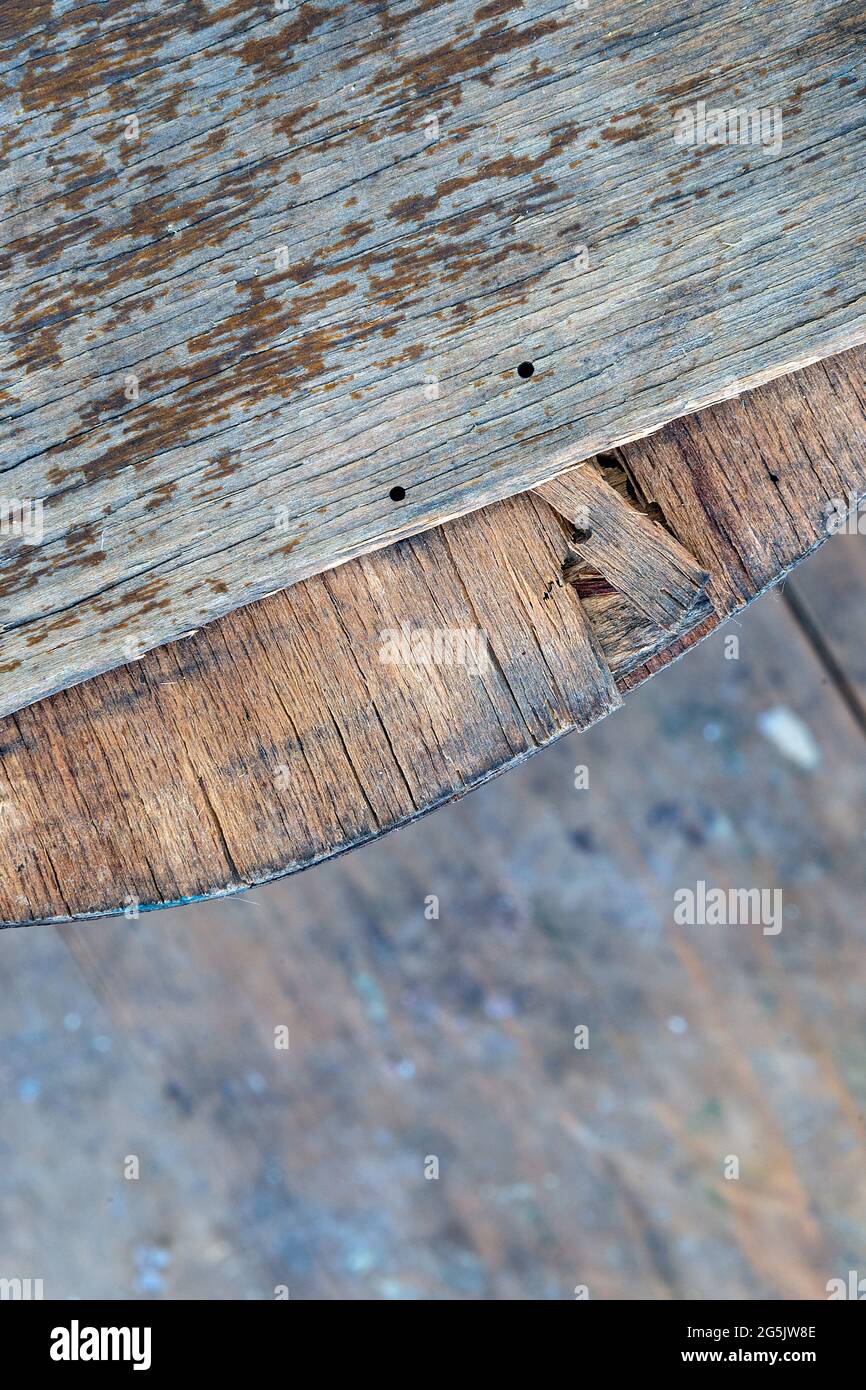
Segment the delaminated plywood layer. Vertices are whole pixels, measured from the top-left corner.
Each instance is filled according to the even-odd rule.
[[[0,13],[0,311],[0,420],[5,497],[32,501],[29,535],[4,534],[0,571],[0,713],[111,666],[283,585],[550,477],[570,463],[766,377],[866,337],[863,18],[853,4],[626,2],[547,4],[541,0],[377,5],[121,1],[76,5],[6,2]],[[724,130],[758,143],[676,143],[697,103],[763,116]]]

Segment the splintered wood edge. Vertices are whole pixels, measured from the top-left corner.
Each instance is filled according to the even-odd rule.
[[[694,609],[707,586],[710,575],[669,532],[627,502],[590,463],[564,473],[533,491],[573,526],[572,544],[577,554],[593,566],[650,621],[672,633]]]

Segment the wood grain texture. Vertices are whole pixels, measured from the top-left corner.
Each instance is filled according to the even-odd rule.
[[[58,694],[4,721],[0,751],[4,791],[0,833],[11,857],[0,870],[0,912],[7,920],[51,916],[77,913],[86,898],[100,912],[127,901],[169,902],[288,871],[368,840],[478,783],[577,725],[583,728],[620,704],[619,693],[575,588],[561,580],[569,546],[560,519],[543,504],[522,496],[299,584],[122,669]],[[96,861],[88,849],[95,834],[102,848]]]
[[[863,499],[866,452],[866,353],[858,351],[839,355],[745,397],[680,420],[626,452],[628,469],[641,495],[674,518],[678,538],[710,573],[709,593],[717,613],[725,616],[777,581],[835,532],[839,517],[856,510]]]
[[[618,593],[624,594],[651,623],[668,630],[689,626],[689,616],[700,602],[710,576],[664,527],[639,511],[606,481],[600,469],[590,461],[566,472],[538,488],[535,492],[576,528],[571,542],[579,555],[602,574]]]
[[[115,665],[266,593],[550,477],[571,463],[865,336],[863,17],[851,4],[788,0],[697,7],[685,0],[592,0],[588,7],[523,0],[289,5],[277,12],[262,0],[114,0],[77,6],[7,0],[0,18],[0,322],[0,395],[5,499],[44,500],[42,544],[20,537],[4,545],[0,567],[0,712]],[[676,144],[676,112],[696,105],[778,113],[767,144]],[[535,365],[530,381],[515,374],[522,359]]]
[[[655,483],[669,522],[710,573],[709,595],[717,610],[685,637],[662,635],[603,579],[562,583],[570,553],[568,529],[547,503],[524,495],[359,560],[229,615],[192,637],[30,707],[0,724],[0,916],[7,924],[119,910],[127,899],[155,906],[202,894],[228,892],[349,849],[476,785],[592,715],[581,692],[568,689],[569,664],[583,682],[594,661],[586,645],[572,657],[571,629],[582,632],[582,611],[589,616],[622,693],[668,663],[820,544],[840,498],[850,505],[866,494],[866,352],[860,350],[714,409],[621,452],[635,489]],[[380,662],[384,632],[480,627],[485,606],[490,667]],[[599,689],[595,708],[612,698]]]
[[[572,582],[582,600],[583,606],[597,634],[607,662],[621,689],[626,688],[626,678],[656,656],[663,658],[672,644],[692,633],[705,630],[704,623],[715,624],[715,616],[709,596],[704,592],[694,607],[676,627],[661,628],[650,622],[624,597],[593,578],[586,580],[579,573]]]

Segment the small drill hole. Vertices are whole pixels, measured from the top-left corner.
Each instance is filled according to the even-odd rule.
[[[525,361],[519,364],[517,368],[518,375],[524,379],[528,379],[532,377],[534,373],[534,366],[531,362]]]
[[[406,495],[405,490],[401,485],[396,485],[390,489],[389,496],[392,501],[398,502],[404,500]]]

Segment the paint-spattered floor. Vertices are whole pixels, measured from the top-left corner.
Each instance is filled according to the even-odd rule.
[[[585,736],[567,740],[463,801],[372,847],[247,897],[139,918],[0,935],[0,1278],[43,1278],[46,1297],[94,1297],[299,1298],[568,1298],[583,1286],[592,1298],[825,1297],[828,1280],[866,1269],[866,749],[865,536],[835,539],[777,593],[630,698],[623,710]],[[675,894],[697,886],[781,890],[782,917],[763,924],[678,925]]]

